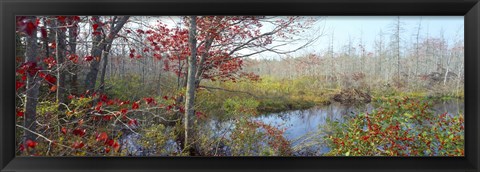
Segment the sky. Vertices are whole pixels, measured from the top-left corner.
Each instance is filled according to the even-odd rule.
[[[384,38],[387,42],[393,32],[393,25],[396,20],[397,16],[327,16],[318,18],[322,19],[314,25],[317,27],[323,27],[323,36],[310,46],[293,54],[293,56],[308,53],[321,53],[327,51],[333,33],[333,47],[335,52],[340,51],[343,46],[347,45],[350,38],[354,45],[358,45],[361,39],[363,41],[367,51],[373,51],[375,40],[379,38],[380,31],[384,32]],[[402,24],[401,41],[405,44],[413,43],[419,23],[421,23],[420,37],[425,38],[427,34],[431,37],[440,37],[443,30],[443,35],[450,45],[454,43],[457,40],[463,40],[464,34],[464,16],[401,16],[400,20]],[[270,54],[266,53],[254,58],[274,58],[279,55]]]
[[[291,54],[292,56],[296,56],[308,53],[322,53],[327,51],[333,35],[333,44],[334,52],[339,52],[343,46],[348,45],[349,38],[353,43],[353,45],[358,45],[362,39],[367,51],[373,51],[375,40],[379,38],[380,31],[384,32],[384,38],[387,43],[394,29],[393,25],[396,20],[397,16],[319,16],[317,21],[313,27],[315,31],[320,31],[315,34],[323,34],[320,38],[308,47]],[[464,16],[401,16],[400,19],[402,26],[401,38],[402,44],[407,45],[413,43],[419,22],[421,25],[420,38],[425,38],[426,36],[440,38],[442,31],[444,37],[450,45],[459,40],[463,40],[464,34]],[[168,25],[174,26],[180,18],[173,16],[162,16],[159,20]],[[276,58],[280,56],[272,53],[262,53],[251,58]],[[293,45],[284,47],[286,50],[290,49],[294,49],[298,46]],[[313,31],[307,34],[302,37],[311,37]],[[269,30],[268,25],[265,25],[265,31]],[[304,44],[302,42],[298,42],[298,45]]]

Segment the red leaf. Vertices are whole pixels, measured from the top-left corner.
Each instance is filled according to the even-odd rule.
[[[32,22],[30,22],[32,21],[28,22],[26,26],[25,31],[29,36],[32,36],[34,31],[35,31],[37,26]]]
[[[139,106],[138,102],[134,102],[132,105],[132,109],[138,109],[139,107]]]
[[[103,115],[103,120],[106,121],[110,121],[112,117],[112,115],[105,115],[104,117]]]
[[[108,101],[108,97],[106,95],[102,94],[100,97],[100,100],[103,102],[107,102]]]
[[[56,78],[52,75],[48,74],[45,76],[45,80],[49,83],[52,84],[56,84]]]
[[[70,100],[74,98],[75,98],[75,96],[70,94],[69,96],[68,94],[68,99],[70,99]]]
[[[73,62],[74,63],[78,63],[78,56],[75,54],[70,54],[69,56],[69,60]]]
[[[124,105],[130,104],[130,101],[123,101],[119,104],[121,105],[119,106]]]
[[[82,129],[78,128],[74,130],[71,132],[75,135],[82,137],[85,135],[86,131],[86,129]]]
[[[44,59],[43,58],[43,62],[48,65],[48,69],[50,69],[57,64],[55,58],[51,57],[49,57]]]
[[[56,42],[51,42],[53,43],[49,43],[48,46],[53,49],[57,48],[56,47]]]
[[[115,142],[113,139],[108,139],[105,143],[106,145],[113,146]]]
[[[32,148],[36,148],[34,147],[38,144],[36,142],[31,140],[28,140],[24,143],[26,143],[27,147]]]
[[[196,112],[195,115],[199,118],[201,118],[203,115],[204,114],[200,112]]]
[[[71,18],[75,21],[80,21],[80,17],[78,16],[74,16]]]
[[[131,119],[128,121],[128,125],[133,126],[134,125],[138,125],[137,120],[135,119]]]
[[[31,61],[24,63],[21,68],[22,68],[27,71],[30,75],[30,76],[34,76],[40,69],[40,67],[38,67],[36,62],[29,62]]]
[[[50,89],[49,91],[51,92],[55,92],[57,90],[57,86],[55,85],[53,85]]]
[[[66,16],[57,16],[57,20],[62,23],[64,23],[66,18]]]
[[[126,114],[128,110],[126,109],[121,109],[121,113],[124,114]]]
[[[99,25],[97,24],[93,24],[92,26],[94,31],[96,31]]]
[[[95,107],[96,112],[97,111],[101,111],[101,108],[103,104],[103,102],[98,102],[96,106]]]
[[[62,133],[65,134],[67,133],[67,129],[64,127],[62,127],[61,130]]]
[[[105,153],[109,153],[110,152],[110,148],[109,147],[105,147]]]
[[[16,112],[16,116],[19,117],[23,117],[24,116],[24,112],[19,110],[19,111]]]
[[[94,57],[92,56],[88,56],[84,57],[85,62],[86,61],[90,61],[94,59]]]
[[[114,105],[115,103],[116,102],[112,100],[108,100],[107,103],[107,105],[111,106],[109,105]]]
[[[156,104],[155,100],[151,97],[148,97],[143,99],[145,100],[147,104]]]
[[[75,142],[72,146],[72,148],[77,149],[83,148],[84,147],[84,143],[82,141],[78,142],[79,141]]]
[[[116,141],[113,145],[114,150],[117,151],[119,150],[120,146]]]
[[[16,81],[16,91],[17,91],[24,86],[25,86],[25,82],[22,82]]]
[[[20,144],[19,149],[22,153],[24,150],[25,149],[23,144]]]
[[[45,27],[41,27],[41,32],[42,38],[45,38],[43,39],[47,38],[48,34],[47,33],[47,29],[46,31]]]
[[[108,138],[108,136],[106,132],[104,132],[100,133],[98,136],[97,134],[96,140],[97,142],[100,141],[106,142]]]

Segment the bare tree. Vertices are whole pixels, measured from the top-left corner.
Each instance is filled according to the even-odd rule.
[[[36,122],[35,124],[37,111],[36,109],[39,95],[40,79],[35,72],[35,74],[31,74],[27,72],[26,99],[25,107],[24,126],[32,131],[36,131]],[[26,63],[30,65],[34,68],[36,68],[37,60],[38,49],[37,40],[37,30],[33,29],[31,34],[27,34],[26,39]],[[35,141],[37,136],[33,133],[25,131],[24,138],[24,145],[27,140]],[[35,16],[30,16],[26,19],[33,22],[37,21]],[[28,147],[25,144],[24,147]]]

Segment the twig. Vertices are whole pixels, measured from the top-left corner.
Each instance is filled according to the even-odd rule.
[[[54,142],[55,141],[51,140],[44,136],[40,134],[25,127],[20,125],[16,124],[16,126],[25,130],[38,136],[39,137],[40,137],[49,142],[49,146],[52,142],[53,144]],[[67,148],[71,150],[72,150],[74,149],[70,147],[62,144],[55,143],[56,145],[57,145]]]

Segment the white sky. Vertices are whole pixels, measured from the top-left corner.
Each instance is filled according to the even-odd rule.
[[[322,53],[328,50],[329,44],[332,38],[331,35],[334,34],[333,46],[335,52],[339,52],[343,46],[348,44],[350,38],[354,45],[358,45],[362,39],[367,51],[373,51],[375,41],[378,37],[380,30],[384,33],[385,42],[389,41],[393,28],[393,24],[396,20],[397,16],[328,16],[320,18],[324,19],[315,24],[313,28],[317,30],[320,28],[323,29],[323,36],[309,47],[292,54],[293,56],[308,53]],[[425,38],[428,32],[429,37],[435,37],[439,38],[442,32],[445,38],[450,45],[459,40],[463,40],[464,36],[464,16],[402,16],[400,19],[402,23],[403,30],[401,34],[402,42],[405,46],[411,45],[414,39],[414,35],[416,34],[418,25],[421,21],[421,33],[420,31],[421,38]],[[161,17],[151,17],[155,20],[149,23],[154,24],[157,19],[175,28],[176,22],[181,18],[177,16],[163,16]],[[252,58],[276,58],[278,55],[271,53],[262,53]],[[286,50],[295,48],[297,46],[294,45],[285,47]],[[269,28],[264,29],[269,31]],[[302,42],[297,43],[302,45]]]

